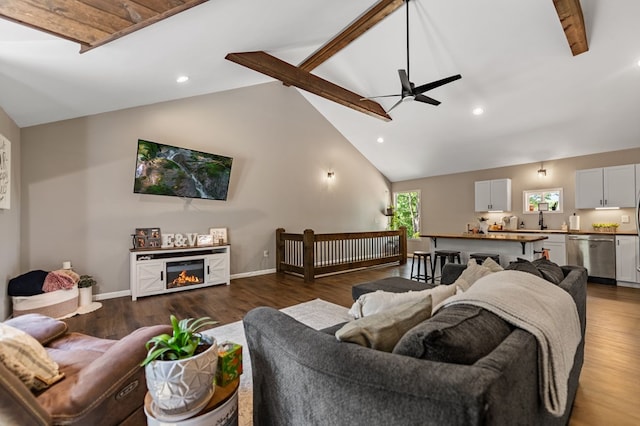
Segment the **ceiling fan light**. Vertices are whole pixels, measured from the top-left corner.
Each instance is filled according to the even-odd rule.
[[[415,99],[415,95],[408,95],[402,98],[402,102],[406,102],[413,101]]]

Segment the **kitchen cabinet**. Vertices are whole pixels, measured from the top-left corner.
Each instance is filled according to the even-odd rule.
[[[477,181],[475,183],[475,212],[500,211],[511,211],[511,179],[495,179],[497,180]]]
[[[549,260],[561,266],[567,264],[565,234],[540,234],[545,236],[549,239],[543,241],[543,249],[549,250]]]
[[[635,165],[624,165],[610,167],[579,170],[576,171],[576,208],[580,209],[610,207],[635,207]]]
[[[638,236],[616,236],[616,281],[621,282],[637,283],[640,281],[636,267],[638,250]]]

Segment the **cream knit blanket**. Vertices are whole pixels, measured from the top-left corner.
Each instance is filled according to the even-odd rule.
[[[546,408],[553,416],[560,416],[564,414],[567,402],[568,380],[574,361],[575,352],[581,340],[581,328],[576,306],[571,295],[558,286],[531,274],[518,271],[508,270],[490,274],[477,280],[466,292],[452,297],[445,302],[444,306],[455,304],[469,304],[482,307],[494,313],[515,326],[531,333],[538,340],[539,360],[540,393]]]

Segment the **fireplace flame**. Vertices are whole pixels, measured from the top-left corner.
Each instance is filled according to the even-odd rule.
[[[194,275],[187,275],[187,273],[184,269],[171,283],[172,285],[179,286],[189,284],[199,283],[201,282],[200,278]]]

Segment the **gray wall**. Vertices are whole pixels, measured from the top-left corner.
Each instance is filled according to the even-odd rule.
[[[20,250],[21,246],[20,231],[20,219],[21,215],[20,200],[20,167],[21,149],[20,130],[17,126],[6,114],[0,107],[0,133],[6,137],[11,143],[11,210],[0,210],[0,280],[2,284],[0,296],[0,320],[5,318],[11,313],[10,304],[7,294],[7,283],[9,279],[19,274],[20,268]]]
[[[319,232],[340,232],[384,229],[387,220],[381,213],[389,199],[390,183],[293,88],[288,88],[277,82],[241,89],[113,112],[22,129],[23,166],[22,171],[22,269],[56,269],[65,260],[71,260],[76,271],[94,275],[98,282],[97,293],[119,295],[129,290],[128,259],[132,233],[136,227],[160,227],[163,233],[208,232],[209,227],[227,227],[231,246],[231,275],[249,274],[274,268],[275,228],[282,227],[291,232],[301,232],[307,227]],[[234,157],[228,201],[185,200],[174,197],[133,194],[133,181],[138,138]],[[335,171],[335,179],[330,184],[326,178],[328,170]],[[262,250],[269,250],[269,257],[264,259]]]
[[[467,223],[474,223],[480,215],[490,218],[490,223],[500,223],[500,219],[509,213],[474,213],[474,181],[507,178],[512,178],[512,214],[525,221],[525,228],[536,229],[538,222],[538,214],[523,215],[523,191],[561,187],[564,194],[564,209],[562,214],[545,213],[545,222],[550,229],[560,229],[563,221],[569,224],[569,216],[575,212],[581,216],[581,230],[589,230],[593,222],[616,222],[621,224],[621,231],[635,231],[635,209],[606,210],[575,210],[575,170],[640,163],[640,148],[632,149],[544,162],[544,167],[547,171],[547,177],[538,178],[537,171],[542,163],[536,163],[419,179],[393,183],[391,191],[421,190],[422,198],[422,233],[459,233],[464,231]],[[409,242],[409,251],[429,248],[427,238],[420,241]],[[626,224],[621,223],[621,215],[630,215],[630,223]]]

